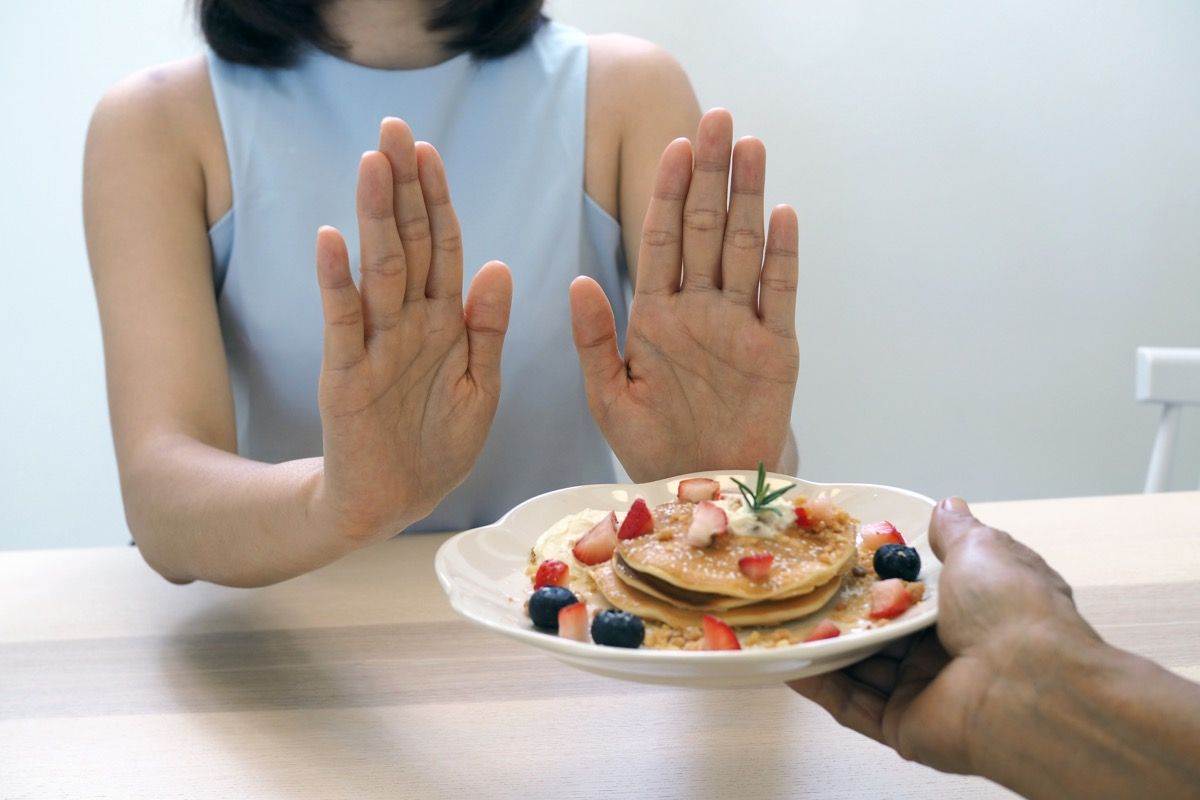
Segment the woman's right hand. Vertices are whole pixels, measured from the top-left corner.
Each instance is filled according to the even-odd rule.
[[[488,262],[473,279],[465,304],[462,298],[463,256],[459,226],[451,204],[443,164],[430,144],[414,142],[410,128],[400,119],[388,118],[381,124],[380,149],[363,154],[358,174],[357,205],[361,260],[361,287],[353,282],[345,240],[335,228],[322,227],[317,235],[317,267],[325,324],[319,402],[323,430],[324,466],[312,496],[312,509],[340,535],[359,545],[390,536],[425,516],[468,475],[485,442],[499,399],[501,350],[511,307],[511,275],[504,263]]]

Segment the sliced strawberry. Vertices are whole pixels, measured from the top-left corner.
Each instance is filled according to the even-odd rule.
[[[686,535],[688,543],[698,547],[706,547],[710,545],[715,537],[725,533],[727,529],[728,519],[725,510],[710,501],[705,500],[699,502],[693,512],[692,520]]]
[[[654,528],[652,515],[644,499],[639,496],[633,503],[621,524],[618,533],[618,539],[623,540],[635,538],[652,532]]]
[[[678,488],[677,495],[679,499],[691,502],[699,502],[705,500],[714,500],[720,497],[720,485],[718,481],[706,478],[690,478],[681,481]]]
[[[584,642],[589,641],[588,634],[589,622],[586,603],[579,602],[566,606],[559,610],[558,619],[558,636]]]
[[[859,531],[863,547],[872,552],[885,544],[905,544],[905,540],[893,524],[885,520],[878,522],[861,525]]]
[[[804,506],[795,506],[795,514],[796,524],[801,528],[808,529],[813,527],[813,523],[809,517],[807,510]]]
[[[617,529],[615,513],[611,512],[595,525],[576,542],[572,549],[573,556],[582,563],[589,566],[601,563],[611,558],[618,542],[617,537]]]
[[[913,605],[913,597],[904,581],[898,578],[893,578],[878,582],[872,586],[871,601],[869,615],[872,619],[888,619],[897,617]]]
[[[837,625],[828,619],[824,619],[811,630],[804,640],[805,642],[809,642],[839,637],[841,632]]]
[[[534,590],[538,589],[544,586],[566,586],[569,576],[569,567],[562,561],[555,559],[548,559],[539,564],[534,581]]]
[[[740,571],[753,581],[763,581],[769,578],[774,557],[773,553],[762,553],[740,558],[738,564]]]
[[[703,618],[703,641],[704,649],[711,650],[741,650],[740,642],[731,627],[717,617],[705,614]]]

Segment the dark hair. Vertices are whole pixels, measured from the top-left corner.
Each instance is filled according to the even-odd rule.
[[[309,44],[334,53],[344,52],[345,46],[326,29],[322,13],[331,0],[195,0],[200,26],[206,41],[216,54],[229,61],[261,67],[281,67],[290,65],[302,47]],[[544,20],[542,13],[543,0],[438,0],[430,3],[431,13],[425,24],[428,30],[448,32],[447,46],[455,50],[471,52],[477,58],[495,58],[509,54],[526,44]]]

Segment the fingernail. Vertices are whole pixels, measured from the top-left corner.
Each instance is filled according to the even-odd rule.
[[[940,506],[944,509],[952,511],[956,513],[963,514],[971,513],[967,504],[961,497],[953,496],[942,500]]]

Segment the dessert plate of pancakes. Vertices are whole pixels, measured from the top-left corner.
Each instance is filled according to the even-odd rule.
[[[543,650],[571,666],[608,677],[651,683],[709,687],[730,687],[768,684],[833,671],[868,657],[890,643],[936,622],[938,562],[929,547],[926,534],[934,501],[910,490],[872,484],[824,484],[768,473],[767,479],[774,488],[790,485],[787,498],[822,498],[838,509],[837,521],[803,536],[766,538],[735,535],[710,552],[686,544],[684,536],[649,535],[621,542],[611,559],[583,568],[569,555],[572,546],[594,523],[614,510],[621,517],[639,497],[651,508],[656,531],[688,527],[694,506],[678,502],[681,480],[708,478],[727,488],[736,479],[752,487],[759,476],[754,471],[716,471],[678,477],[652,483],[591,485],[557,490],[525,501],[493,524],[460,533],[443,544],[434,560],[437,576],[454,610],[471,622]],[[733,650],[626,648],[573,640],[533,626],[525,608],[531,593],[531,564],[559,556],[572,564],[571,588],[590,609],[614,608],[640,616],[649,629],[694,630],[708,613],[716,616],[735,629],[744,643],[770,644]],[[862,596],[875,576],[861,577],[858,525],[882,520],[892,523],[921,557],[920,581],[925,590],[916,603],[892,620],[853,620],[853,609],[865,607]],[[772,554],[770,577],[749,581],[733,567],[750,552]],[[843,631],[836,638],[803,642],[804,633],[832,615]]]

